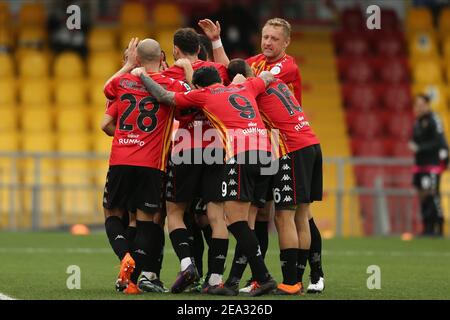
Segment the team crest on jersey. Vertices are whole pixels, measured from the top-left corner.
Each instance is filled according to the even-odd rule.
[[[280,66],[277,65],[273,67],[270,71],[273,75],[278,75],[281,71],[281,70]]]

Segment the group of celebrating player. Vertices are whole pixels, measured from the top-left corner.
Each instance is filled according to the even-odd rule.
[[[322,157],[319,141],[313,132],[301,108],[301,79],[294,59],[285,53],[290,41],[291,26],[283,19],[275,18],[268,20],[262,30],[261,53],[251,58],[228,60],[220,40],[220,23],[205,19],[198,23],[206,35],[199,35],[190,27],[175,31],[173,42],[174,66],[168,67],[158,42],[152,39],[132,39],[125,53],[124,65],[105,85],[104,92],[109,101],[101,128],[109,135],[114,136],[103,199],[106,231],[112,248],[122,263],[115,288],[127,294],[167,291],[160,279],[164,245],[164,223],[166,216],[169,236],[181,267],[170,292],[177,293],[196,288],[203,273],[203,236],[208,244],[208,269],[200,291],[208,294],[232,296],[241,293],[256,296],[267,294],[291,295],[304,294],[303,275],[308,259],[311,268],[310,281],[307,292],[323,292],[324,281],[321,263],[321,237],[310,212],[310,203],[322,199]],[[278,234],[283,281],[279,285],[271,276],[264,261],[268,245],[268,220],[273,209]],[[223,276],[228,247],[229,231],[235,238],[237,243],[229,278],[224,282]],[[240,291],[239,284],[248,263],[253,277]],[[180,125],[172,139],[172,126],[175,118]]]

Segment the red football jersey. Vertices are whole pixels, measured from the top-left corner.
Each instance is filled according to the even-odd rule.
[[[130,74],[126,74],[115,78],[107,85],[104,92],[106,97],[114,102],[110,104],[107,113],[117,117],[116,128],[112,145],[109,165],[128,165],[149,167],[165,171],[168,150],[170,146],[173,120],[174,108],[163,105],[148,93],[140,78]],[[171,91],[188,91],[182,82],[166,77],[157,72],[148,75],[158,83]]]
[[[265,92],[257,97],[258,107],[263,120],[267,127],[271,129],[279,129],[279,145],[280,157],[288,153],[319,143],[319,141],[308,122],[300,104],[284,82],[278,79],[266,88]]]
[[[184,114],[177,109],[175,112],[175,119],[179,121],[179,128],[188,131],[191,139],[187,140],[178,138],[181,132],[177,132],[174,139],[174,151],[182,149],[199,148],[204,148],[210,145],[210,141],[204,140],[201,133],[206,131],[212,128],[211,124],[206,119],[203,113],[199,112],[189,112],[188,114]],[[198,60],[192,64],[194,71],[202,67],[214,66],[217,69],[222,80],[225,85],[229,85],[229,81],[226,67],[222,64],[208,61]],[[183,68],[176,66],[172,66],[163,72],[163,75],[173,78],[173,79],[185,81],[185,74]]]
[[[265,90],[265,85],[263,80],[259,78],[252,78],[241,84],[236,85],[232,84],[227,87],[221,84],[215,84],[209,87],[184,93],[175,93],[175,100],[177,108],[187,108],[196,106],[201,109],[217,131],[228,158],[243,152],[253,150],[258,150],[271,151],[271,148],[266,129],[260,115],[255,98]]]
[[[266,58],[263,54],[259,54],[249,58],[245,60],[251,67],[256,77],[263,71],[270,71],[275,77],[280,79],[287,84],[290,89],[294,94],[297,100],[300,104],[302,103],[301,84],[301,78],[299,70],[294,58],[286,54],[281,58],[273,62],[267,62]]]

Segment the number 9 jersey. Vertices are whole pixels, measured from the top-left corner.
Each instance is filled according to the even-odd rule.
[[[104,93],[107,98],[114,101],[105,112],[116,119],[116,127],[110,155],[109,165],[127,165],[148,167],[166,171],[167,157],[171,142],[174,108],[161,104],[148,93],[139,77],[130,74],[126,74],[115,78],[105,87]],[[164,76],[159,73],[150,73],[150,77],[168,90],[178,92],[187,92],[190,88],[185,83]]]

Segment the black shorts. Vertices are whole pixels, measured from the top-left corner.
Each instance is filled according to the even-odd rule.
[[[209,165],[204,163],[203,158],[203,149],[191,149],[187,151],[184,158],[182,151],[176,159],[170,159],[168,163],[166,191],[165,193],[167,201],[174,202],[191,202],[196,198],[203,197],[202,193],[204,189],[203,184],[205,173],[206,167],[214,166],[214,164]],[[217,159],[223,159],[223,151],[221,150],[217,151],[211,151]],[[183,160],[189,160],[184,162]]]
[[[413,184],[416,188],[417,190],[424,191],[435,191],[439,192],[440,188],[440,178],[441,174],[435,173],[415,173],[413,177]]]
[[[258,161],[254,163],[247,160],[251,157],[252,152],[246,152],[245,157],[238,159],[240,157],[231,159],[225,164],[221,165],[209,166],[206,172],[208,178],[204,180],[204,199],[205,203],[212,201],[216,202],[233,201],[239,201],[250,202],[262,208],[265,204],[265,200],[269,187],[270,176],[261,176],[261,169],[265,166]],[[265,155],[268,159],[270,156]]]
[[[164,172],[153,168],[123,165],[109,166],[104,192],[103,203],[104,208],[109,209],[118,208],[125,211],[133,211],[137,209],[147,213],[154,213],[160,211],[162,206],[162,196],[164,176]]]
[[[273,197],[275,204],[275,208],[280,210],[295,205],[302,203],[309,203],[322,200],[323,188],[322,157],[321,149],[319,144],[303,148],[299,150],[289,153],[277,160],[279,165],[278,170],[273,179]]]

